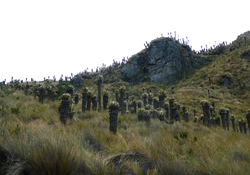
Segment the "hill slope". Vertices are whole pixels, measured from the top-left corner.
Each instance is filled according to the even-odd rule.
[[[36,82],[19,84],[17,82],[6,86],[1,86],[0,99],[0,174],[35,174],[104,174],[150,174],[154,175],[163,174],[249,174],[250,170],[249,128],[246,135],[238,132],[234,132],[230,124],[229,131],[219,127],[207,127],[201,123],[193,123],[194,116],[192,111],[196,108],[198,117],[203,113],[200,102],[205,99],[211,102],[215,102],[215,109],[218,116],[219,107],[226,107],[230,109],[230,114],[236,116],[236,126],[238,126],[238,119],[246,117],[246,112],[249,108],[250,86],[250,70],[249,66],[250,40],[248,33],[245,33],[232,43],[223,49],[218,48],[197,55],[210,63],[193,71],[171,85],[158,84],[147,81],[134,85],[125,82],[121,79],[122,75],[121,71],[124,65],[117,64],[95,73],[85,73],[78,76],[76,86],[87,86],[93,93],[97,95],[97,79],[103,76],[102,90],[108,89],[109,95],[109,101],[115,100],[115,93],[122,84],[130,95],[129,102],[133,97],[137,100],[142,98],[142,93],[150,90],[154,97],[158,97],[159,90],[163,89],[167,91],[166,103],[172,97],[189,111],[190,120],[188,123],[183,121],[167,124],[154,117],[149,122],[138,120],[138,114],[132,114],[118,115],[118,130],[116,135],[109,132],[109,111],[89,111],[82,113],[81,99],[74,107],[74,116],[65,126],[60,122],[58,109],[60,101],[58,99],[54,101],[50,100],[53,96],[45,99],[43,104],[38,102],[38,98],[27,89],[37,88]],[[52,89],[61,93],[67,90],[68,84],[74,84],[74,81],[58,83],[47,81],[39,83],[47,90],[48,95]],[[83,88],[79,87],[78,93],[81,93]],[[244,42],[244,34],[248,38]]]

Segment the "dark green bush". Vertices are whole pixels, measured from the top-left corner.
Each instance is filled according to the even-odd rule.
[[[68,82],[62,82],[56,85],[56,87],[57,87],[65,85],[66,87],[70,85],[72,85]]]
[[[9,90],[4,91],[4,93],[8,95],[10,94],[13,94],[13,91]]]
[[[12,107],[11,110],[12,113],[16,114],[20,113],[20,112],[19,108],[15,107]]]
[[[180,138],[185,139],[187,138],[188,133],[186,132],[180,132],[179,135],[180,133]]]

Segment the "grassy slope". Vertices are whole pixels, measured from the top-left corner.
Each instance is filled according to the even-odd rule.
[[[245,117],[245,113],[248,108],[249,110],[250,84],[249,77],[250,69],[249,65],[250,59],[244,59],[240,57],[241,53],[246,50],[250,50],[250,45],[246,46],[242,46],[241,48],[231,52],[225,55],[217,56],[214,59],[210,64],[196,71],[195,74],[189,77],[182,82],[178,83],[177,88],[178,89],[176,95],[181,103],[185,103],[191,108],[198,108],[195,106],[199,106],[199,102],[204,99],[206,99],[209,101],[214,101],[218,110],[221,107],[225,107],[229,108],[232,115],[235,115],[236,118]],[[223,82],[225,76],[229,76],[234,80],[231,86],[225,87],[220,84]],[[239,85],[238,78],[241,82],[241,88]],[[244,81],[247,89],[244,88],[243,83]],[[209,98],[208,93],[209,89],[211,98]],[[211,80],[211,85],[209,82],[209,76]]]
[[[118,132],[115,136],[109,132],[108,112],[93,112],[81,113],[81,101],[76,107],[77,112],[72,120],[65,127],[60,123],[58,109],[59,102],[45,101],[43,105],[38,103],[38,99],[31,96],[24,96],[22,92],[17,91],[9,96],[0,97],[0,108],[7,105],[0,113],[0,126],[4,133],[0,138],[0,160],[4,160],[7,154],[10,158],[8,164],[0,165],[2,172],[22,174],[116,174],[128,172],[138,174],[184,174],[249,174],[250,170],[250,146],[249,134],[232,133],[232,127],[229,131],[225,131],[221,128],[207,128],[200,124],[182,122],[169,125],[154,119],[149,123],[137,122],[137,116],[133,114],[118,115]],[[250,48],[243,45],[241,47],[227,54],[214,57],[210,64],[197,70],[193,75],[188,76],[174,85],[175,89],[174,97],[191,112],[196,107],[198,115],[202,113],[200,101],[205,99],[215,102],[217,114],[219,107],[229,107],[230,113],[239,118],[245,117],[245,113],[249,106],[249,89],[240,89],[237,81],[237,77],[249,87],[249,75],[250,71],[248,65],[249,60],[240,58],[240,54]],[[142,93],[142,87],[150,87],[155,96],[160,89],[166,89],[168,93],[166,100],[171,96],[171,86],[166,86],[148,83],[132,86],[121,81],[108,84],[102,84],[103,88],[109,88],[113,98],[114,90],[121,84],[125,85],[130,94],[137,95]],[[233,77],[234,83],[228,87],[220,86],[224,73]],[[95,82],[87,80],[83,83],[97,94],[97,88]],[[10,107],[18,107],[21,111],[17,114],[11,113]],[[182,131],[189,133],[187,139],[183,139],[178,135]],[[209,88],[212,98],[208,98],[207,89]],[[209,83],[208,77],[211,77],[212,84]],[[0,96],[4,93],[0,89]],[[191,113],[191,121],[193,117]]]
[[[35,174],[83,174],[87,172],[91,174],[117,174],[119,171],[124,172],[129,170],[139,174],[144,174],[146,170],[151,174],[205,174],[209,172],[213,174],[245,174],[249,173],[250,154],[249,145],[250,144],[249,135],[240,134],[229,131],[225,131],[221,128],[206,128],[200,124],[186,123],[181,122],[172,125],[168,125],[158,120],[153,120],[149,123],[141,122],[137,122],[137,116],[128,114],[123,116],[119,115],[119,123],[118,132],[115,136],[109,132],[108,112],[92,112],[84,114],[77,113],[72,121],[65,126],[60,123],[57,110],[58,102],[53,102],[45,101],[44,105],[39,104],[33,97],[26,97],[20,93],[15,93],[9,97],[1,98],[0,105],[6,104],[19,107],[21,111],[19,114],[14,114],[6,109],[5,117],[1,117],[1,127],[5,132],[5,137],[1,136],[0,143],[12,157],[17,162],[2,168],[10,172],[10,175],[13,171],[22,172],[31,172]],[[181,131],[189,132],[187,139],[183,139],[178,136]],[[80,104],[76,106],[76,110],[80,110]],[[175,139],[173,135],[177,135],[179,140]],[[4,125],[4,119],[8,121]],[[196,137],[197,141],[193,138]]]

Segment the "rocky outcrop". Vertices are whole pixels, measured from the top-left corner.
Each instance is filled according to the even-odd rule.
[[[171,38],[167,38],[161,37],[163,38],[156,39],[152,41],[149,46],[137,54],[132,56],[128,61],[126,65],[122,69],[122,76],[123,80],[128,82],[132,84],[136,84],[141,82],[148,81],[155,83],[170,84],[184,77],[190,70],[198,68],[200,66],[205,64],[204,59],[194,56],[189,46],[179,43],[178,41]]]
[[[77,92],[81,87],[83,82],[83,80],[79,74],[78,74],[74,76],[75,80],[73,84],[74,88],[75,91],[73,92]]]

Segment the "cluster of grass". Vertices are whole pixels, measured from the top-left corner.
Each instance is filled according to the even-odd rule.
[[[107,111],[99,112],[93,111],[81,114],[81,104],[76,105],[76,113],[73,120],[69,121],[66,125],[62,125],[59,120],[58,105],[58,101],[52,102],[46,100],[43,105],[37,102],[39,99],[29,96],[24,96],[20,91],[0,99],[0,116],[1,128],[4,132],[0,138],[0,172],[7,174],[127,174],[223,174],[246,174],[250,172],[250,151],[249,146],[250,144],[249,135],[234,133],[230,127],[230,131],[225,131],[221,128],[208,128],[198,124],[181,122],[170,125],[153,118],[150,123],[137,121],[137,115],[133,114],[118,115],[118,133],[115,135],[109,132],[109,115]],[[19,108],[19,113],[11,112],[13,108]]]

